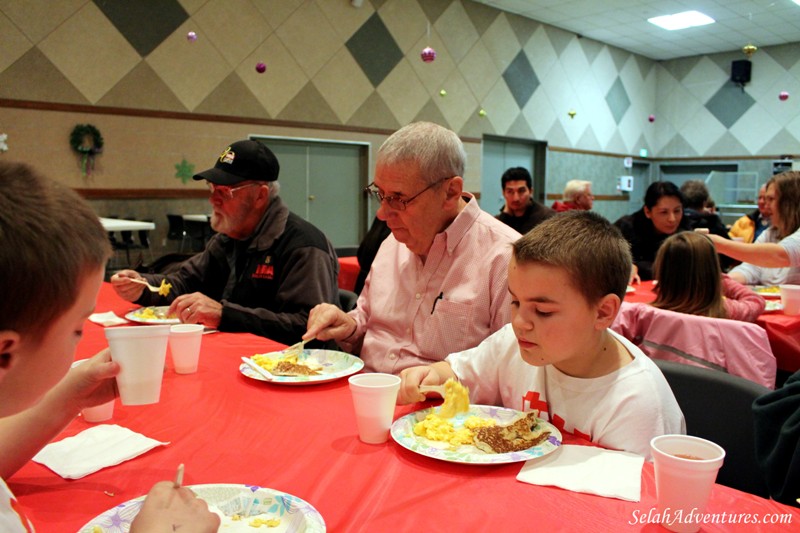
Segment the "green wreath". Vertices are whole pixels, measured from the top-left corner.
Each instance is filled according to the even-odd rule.
[[[98,154],[102,152],[104,142],[99,130],[94,126],[90,124],[78,124],[73,129],[70,135],[70,144],[73,150],[78,153],[81,157],[80,167],[84,176],[88,176],[94,168],[94,157]]]

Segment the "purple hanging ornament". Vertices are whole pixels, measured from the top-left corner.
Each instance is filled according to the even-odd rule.
[[[197,38],[197,34],[193,31],[189,31],[187,34],[187,37],[186,37],[189,42],[195,42]]]
[[[436,56],[436,52],[432,47],[427,47],[422,50],[421,54],[421,58],[424,62],[429,63],[435,60]]]
[[[655,121],[655,116],[654,114],[650,114],[648,118],[649,122],[651,122],[651,123]]]
[[[258,73],[263,73],[265,72],[267,67],[266,67],[265,63],[261,62],[258,62],[255,68]]]
[[[781,91],[779,94],[779,99],[782,101],[786,101],[789,97],[789,92],[787,91]]]

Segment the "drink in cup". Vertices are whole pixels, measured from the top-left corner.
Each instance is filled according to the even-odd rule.
[[[686,533],[698,532],[719,469],[723,463],[726,451],[718,445],[705,439],[686,435],[663,435],[652,439],[650,444],[654,462],[658,512],[664,521],[660,524],[671,531]]]
[[[779,286],[784,315],[796,315],[800,314],[800,285],[795,285],[785,284]]]
[[[390,374],[372,373],[354,375],[349,378],[349,384],[353,400],[360,441],[371,444],[379,444],[387,441],[389,437],[389,432],[393,419],[396,400],[401,381],[400,377]]]
[[[111,359],[119,364],[121,369],[116,379],[122,405],[140,405],[156,403],[159,401],[168,341],[170,332],[170,325],[162,326],[137,326],[113,328],[106,328],[105,333],[111,352]]]
[[[193,373],[197,371],[199,360],[200,347],[204,328],[203,324],[180,324],[171,326],[169,338],[170,351],[174,367],[176,373],[183,374]]]

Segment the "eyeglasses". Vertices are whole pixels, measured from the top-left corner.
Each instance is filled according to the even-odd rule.
[[[226,186],[222,185],[217,185],[210,182],[206,182],[208,188],[211,194],[212,195],[218,192],[223,198],[229,200],[233,198],[235,192],[243,189],[248,187],[257,186],[261,186],[265,183],[250,183],[242,185],[235,187]]]
[[[371,183],[363,190],[375,198],[379,203],[386,202],[390,208],[398,211],[402,211],[406,209],[407,205],[428,190],[441,183],[456,176],[450,176],[436,181],[430,184],[418,193],[408,199],[404,199],[397,196],[385,195],[376,186],[374,182]]]

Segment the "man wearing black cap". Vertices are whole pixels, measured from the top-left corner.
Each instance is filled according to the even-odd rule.
[[[210,202],[213,209],[210,225],[217,233],[208,243],[204,251],[187,260],[177,273],[166,275],[142,275],[131,270],[120,271],[110,279],[119,296],[142,305],[170,304],[169,313],[178,316],[183,323],[197,323],[224,331],[247,331],[289,344],[297,342],[304,332],[309,311],[315,305],[324,302],[338,304],[338,261],[332,246],[324,234],[313,225],[291,212],[278,195],[279,164],[274,154],[261,142],[244,140],[232,144],[223,151],[212,168],[193,176],[195,180],[205,180],[211,193]],[[144,286],[130,279],[145,279],[152,285],[158,285],[164,280],[172,286],[167,297],[144,290]]]

